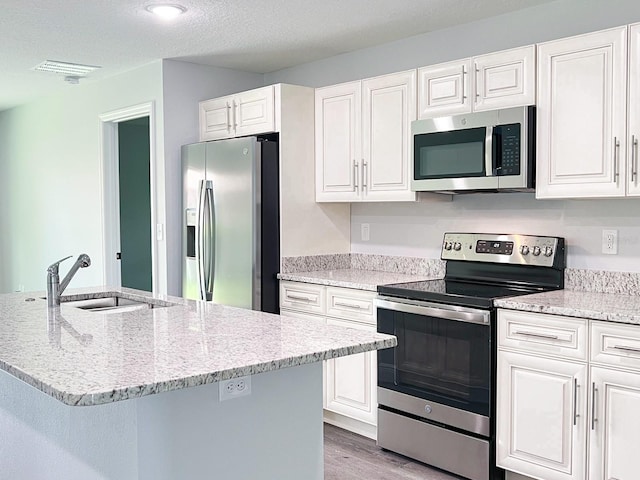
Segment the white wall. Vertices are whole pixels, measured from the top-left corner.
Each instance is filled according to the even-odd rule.
[[[351,209],[352,233],[352,253],[364,253],[439,258],[442,239],[445,232],[475,232],[533,234],[566,237],[568,267],[602,270],[640,272],[640,199],[598,200],[536,200],[532,194],[524,193],[498,194],[472,194],[455,196],[452,201],[442,201],[411,204],[354,204]],[[617,229],[619,237],[619,255],[606,255],[601,253],[602,239],[602,229]],[[370,223],[370,239],[367,243],[361,240],[361,223]]]
[[[181,170],[181,145],[198,142],[199,123],[198,114],[198,102],[204,100],[263,86],[263,75],[178,61],[164,60],[162,71],[164,118],[164,140],[166,212],[167,285],[169,294],[181,296],[181,279],[182,257],[181,251],[182,233],[182,214],[181,197],[182,193]]]
[[[100,162],[101,143],[99,115],[150,101],[154,102],[157,174],[155,180],[157,207],[157,222],[165,225],[165,240],[157,240],[159,291],[180,294],[181,270],[181,210],[180,145],[198,141],[198,101],[263,85],[262,75],[168,60],[156,62],[124,74],[98,82],[69,86],[68,92],[47,97],[0,113],[0,293],[15,291],[21,286],[28,291],[45,289],[46,267],[55,260],[84,252],[92,257],[92,266],[77,273],[71,287],[103,285],[104,268],[102,212],[102,184]],[[66,264],[60,270],[66,272]]]
[[[351,248],[354,253],[401,255],[438,258],[443,233],[447,231],[477,231],[482,232],[546,234],[567,237],[569,267],[639,272],[640,268],[640,199],[609,200],[537,201],[532,194],[475,194],[458,196],[451,201],[442,198],[414,204],[353,204],[351,210]],[[284,82],[321,86],[359,79],[573,35],[640,21],[640,2],[633,0],[602,1],[598,0],[561,0],[509,14],[422,35],[264,75],[266,83]],[[602,255],[601,250],[602,228],[619,229],[619,255]],[[370,242],[361,242],[361,223],[370,223]]]
[[[158,139],[162,138],[161,62],[156,62],[105,81],[68,86],[67,92],[44,98],[0,113],[0,234],[2,241],[0,252],[0,292],[12,292],[22,285],[28,291],[45,289],[46,269],[52,262],[66,256],[87,253],[92,259],[92,267],[79,271],[71,286],[101,285],[103,281],[102,189],[100,163],[100,114],[149,101],[156,101]],[[159,139],[156,146],[159,163],[163,163],[163,149]],[[67,264],[60,269],[66,273]]]

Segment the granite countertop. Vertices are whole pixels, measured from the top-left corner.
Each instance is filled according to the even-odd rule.
[[[379,284],[380,285],[427,280],[437,278],[421,275],[405,274],[390,272],[377,271],[353,269],[341,269],[337,270],[327,270],[303,272],[285,273],[278,274],[278,279],[283,280],[310,283],[328,286],[342,287],[363,290],[376,291]]]
[[[494,305],[501,308],[560,315],[615,322],[640,325],[640,296],[636,296],[620,294],[600,293],[566,290],[553,291],[495,300]]]
[[[299,319],[173,297],[159,296],[124,288],[100,287],[73,291],[73,295],[65,295],[65,300],[82,300],[95,291],[106,297],[116,294],[133,299],[153,299],[156,303],[172,305],[161,308],[105,313],[86,311],[64,303],[60,307],[48,308],[42,293],[0,294],[0,368],[69,406],[97,405],[224,380],[233,377],[254,374],[397,345],[395,337],[366,331],[327,325],[321,320]]]

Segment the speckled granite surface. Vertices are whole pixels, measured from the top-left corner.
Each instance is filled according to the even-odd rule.
[[[282,264],[281,273],[286,273],[310,271],[348,269],[351,265],[350,254],[315,255],[311,256],[282,257]]]
[[[351,269],[345,269],[341,270],[326,270],[307,272],[301,272],[277,275],[280,280],[286,280],[330,286],[349,288],[363,290],[376,291],[378,285],[426,280],[434,277],[375,271]]]
[[[495,300],[494,305],[503,308],[560,315],[640,325],[640,296],[604,293],[584,292],[564,289],[556,291],[540,293],[504,299]]]
[[[628,295],[640,295],[640,273],[603,271],[579,269],[565,269],[565,289],[579,291],[607,293],[614,293]]]
[[[422,276],[428,278],[443,278],[445,271],[445,262],[439,259],[432,259],[416,257],[409,257],[378,255],[361,254],[351,254],[351,269],[380,271]]]
[[[323,321],[303,320],[213,304],[163,296],[154,298],[156,303],[170,302],[173,306],[116,313],[101,313],[85,311],[64,303],[60,307],[49,309],[39,293],[0,294],[0,368],[62,402],[69,405],[96,405],[214,382],[238,376],[260,373],[396,345],[395,337],[365,331],[325,325]],[[132,299],[137,299],[141,291],[105,288],[74,290],[73,300],[86,298],[86,292],[102,292],[105,297],[117,291]]]
[[[430,259],[426,258],[363,254],[336,254],[332,255],[301,256],[297,257],[282,257],[282,273],[311,272],[326,270],[338,270],[353,269],[426,276],[430,278],[441,278],[444,274],[445,262],[439,259]]]

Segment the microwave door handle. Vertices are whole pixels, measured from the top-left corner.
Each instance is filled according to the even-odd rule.
[[[494,169],[498,166],[494,166],[493,153],[493,144],[494,126],[487,126],[486,132],[485,145],[485,176],[494,176]]]

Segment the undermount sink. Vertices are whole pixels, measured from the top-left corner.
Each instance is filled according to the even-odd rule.
[[[85,298],[77,300],[72,300],[63,296],[61,299],[62,304],[87,311],[98,313],[121,313],[138,310],[142,310],[167,307],[176,305],[176,304],[161,300],[142,297],[136,299],[130,298],[131,296],[124,297],[116,293],[112,294],[99,293],[94,297],[83,295]]]

